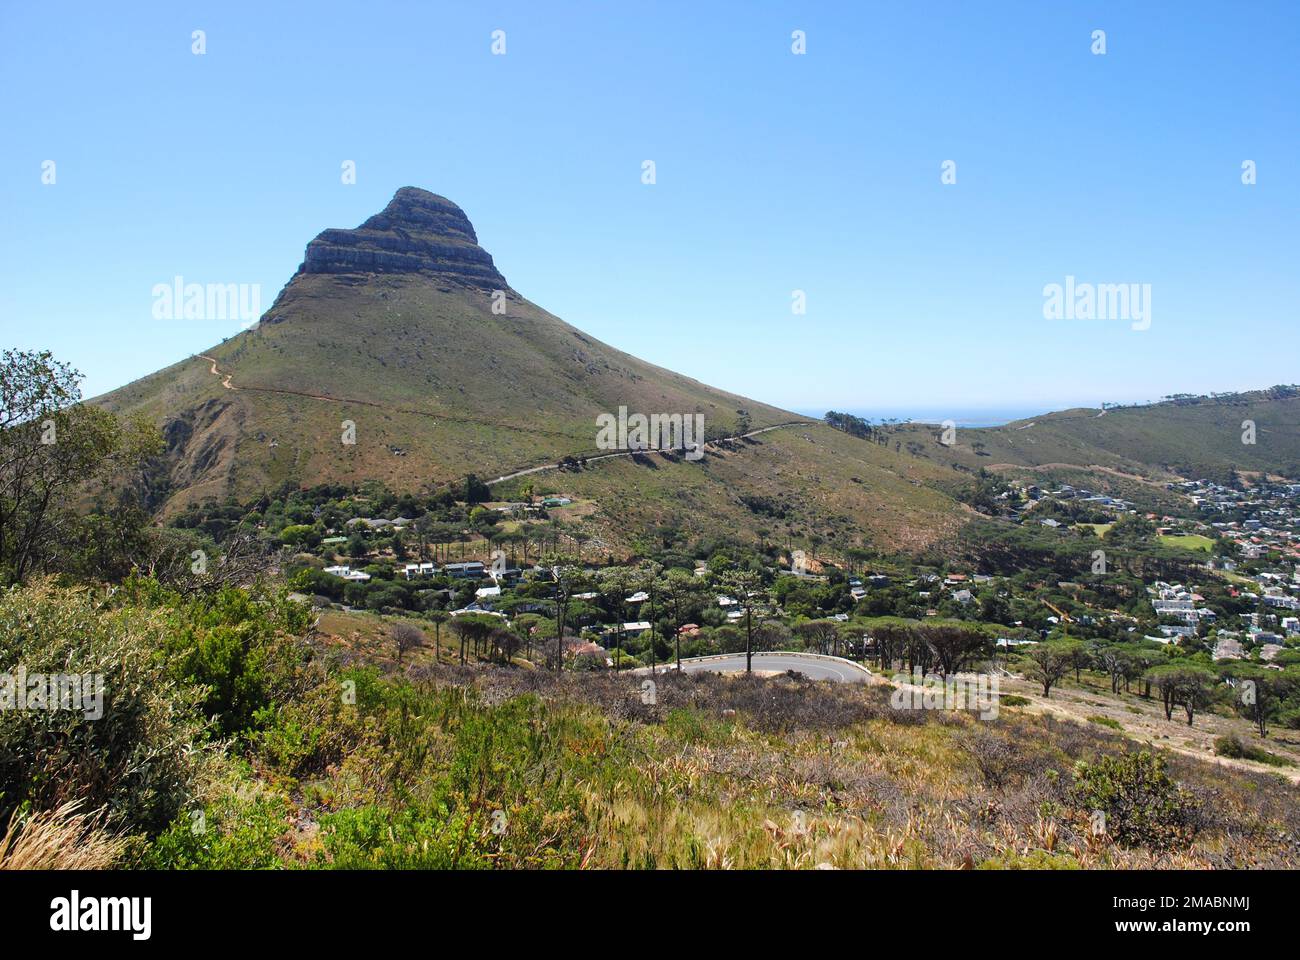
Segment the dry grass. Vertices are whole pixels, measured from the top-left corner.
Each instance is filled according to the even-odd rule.
[[[84,813],[78,812],[80,802],[69,802],[53,810],[37,812],[24,819],[14,816],[0,842],[0,870],[109,869],[121,858],[125,845],[122,839],[104,830],[102,826],[103,809]]]

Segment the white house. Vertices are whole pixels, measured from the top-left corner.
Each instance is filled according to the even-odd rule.
[[[361,571],[353,571],[348,565],[337,565],[323,568],[325,573],[334,575],[351,582],[363,582],[371,580],[371,576]]]

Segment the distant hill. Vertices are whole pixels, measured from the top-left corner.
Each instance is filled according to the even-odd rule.
[[[1030,467],[1068,466],[1099,467],[1156,478],[1175,475],[1222,478],[1232,470],[1300,478],[1300,395],[1293,387],[1277,387],[1267,390],[1213,397],[1184,398],[1156,404],[1100,409],[1078,408],[1021,420],[1000,427],[957,430],[956,443],[946,450],[937,443],[938,427],[911,426],[904,432],[914,439],[921,438],[940,460],[959,462],[969,467],[1011,465]],[[1242,442],[1249,436],[1245,421],[1253,423],[1253,443]]]
[[[569,457],[596,456],[597,417],[626,407],[630,413],[703,414],[708,439],[789,424],[709,452],[698,464],[654,456],[605,461],[581,471],[538,475],[535,481],[595,502],[587,523],[615,543],[659,523],[675,523],[696,533],[740,533],[778,538],[834,537],[843,545],[869,542],[888,549],[921,547],[955,530],[964,509],[931,485],[947,468],[842,434],[814,420],[717,389],[628,355],[561,321],[510,288],[459,206],[427,191],[405,186],[383,210],[356,229],[327,229],[308,244],[303,263],[255,328],[95,400],[113,411],[143,413],[161,425],[168,451],[151,480],[157,506],[165,512],[207,498],[250,497],[281,483],[382,481],[396,489],[416,490],[473,474],[488,479]],[[355,445],[343,444],[344,420],[355,424]],[[500,484],[503,497],[521,482]]]

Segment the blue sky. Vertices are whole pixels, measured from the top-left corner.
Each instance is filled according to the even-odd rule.
[[[151,288],[180,274],[193,283],[261,283],[264,308],[300,263],[305,245],[321,228],[357,226],[407,183],[442,193],[464,207],[509,283],[532,301],[619,348],[727,389],[794,409],[1039,408],[1295,382],[1300,296],[1300,6],[1292,2],[778,3],[170,3],[42,5],[0,1],[0,346],[48,347],[84,372],[88,396],[110,389],[237,333],[238,322],[153,320]],[[1044,320],[1042,287],[1070,275],[1086,282],[1151,284],[1151,329],[1136,331],[1124,320]],[[807,315],[791,315],[792,290],[806,291]],[[206,30],[207,54],[191,54],[192,30]],[[1242,161],[1256,161],[1258,184],[1241,184]],[[342,161],[357,162],[357,184],[340,183]],[[657,184],[640,183],[644,159],[656,161]],[[807,54],[791,54],[794,29],[806,31]],[[56,161],[57,183],[41,184],[41,163]],[[490,52],[495,29],[506,31],[506,56]],[[943,161],[956,161],[957,183],[940,183]],[[1106,31],[1106,55],[1089,50],[1096,29]]]

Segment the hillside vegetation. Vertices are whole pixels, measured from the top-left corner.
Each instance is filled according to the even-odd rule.
[[[20,712],[0,728],[6,792],[0,823],[19,805],[57,811],[73,799],[97,814],[81,833],[115,863],[160,868],[433,868],[1196,867],[1295,866],[1293,791],[1280,779],[1135,747],[1102,728],[1006,710],[991,724],[963,711],[896,710],[887,687],[707,676],[659,677],[650,703],[641,677],[440,665],[390,675],[340,660],[304,634],[303,610],[273,594],[230,591],[189,601],[147,582],[132,581],[110,599],[41,582],[11,591],[0,602],[0,626],[25,621],[25,655],[34,668],[51,666],[70,645],[106,665],[119,685],[108,720],[137,713],[140,724],[94,723],[73,712],[48,717]],[[1097,809],[1109,816],[1105,836],[1090,828]]]
[[[937,442],[938,428],[915,424],[899,432],[925,444],[928,454],[974,469],[1013,466],[1040,467],[1097,467],[1152,478],[1179,476],[1223,478],[1232,470],[1300,477],[1300,433],[1295,426],[1300,416],[1300,398],[1292,388],[1279,387],[1272,390],[1107,409],[1071,409],[990,428],[957,429],[954,445],[946,448]],[[1243,442],[1245,420],[1254,424],[1253,442]]]

